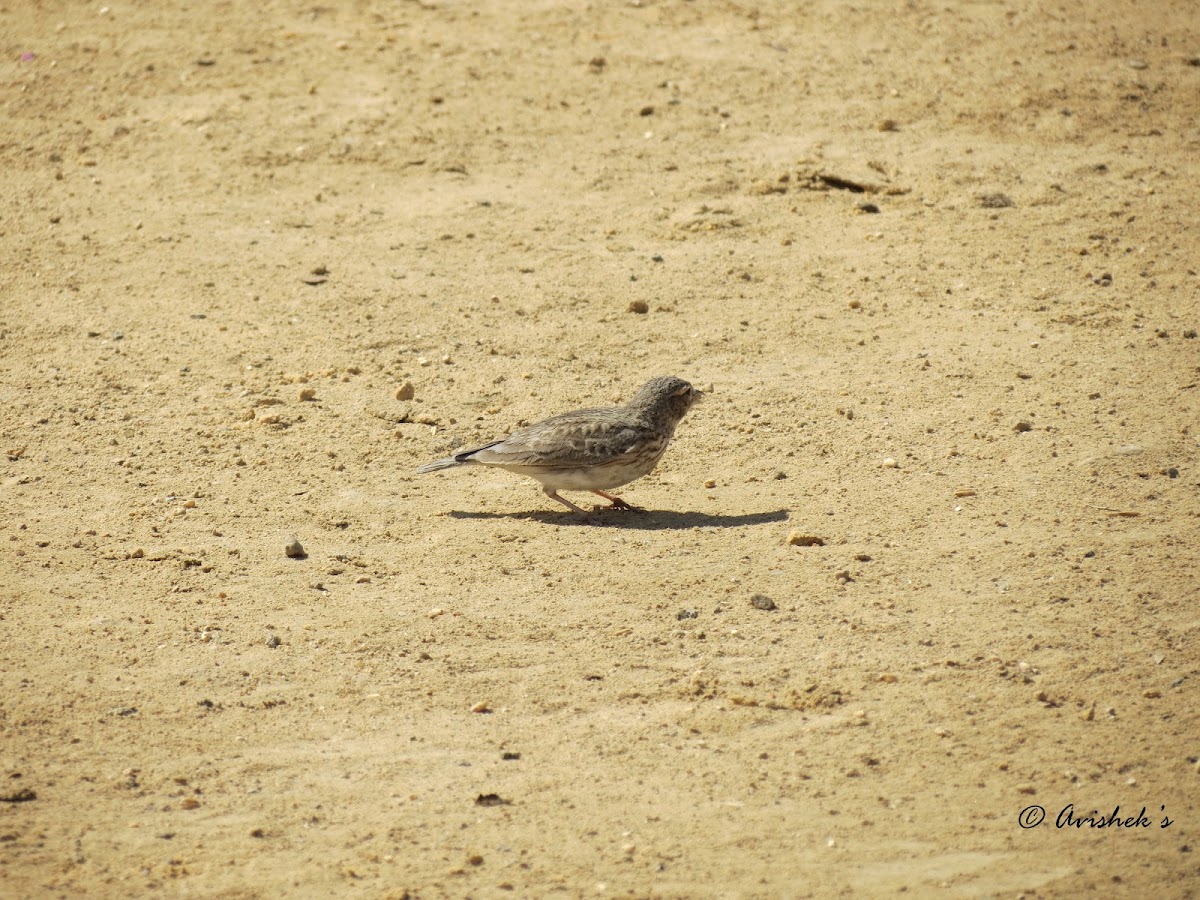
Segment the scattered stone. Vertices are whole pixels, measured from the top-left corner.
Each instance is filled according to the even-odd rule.
[[[24,788],[10,794],[0,795],[0,802],[13,803],[29,802],[37,799],[37,793],[33,790],[28,788]]]
[[[414,399],[415,395],[415,389],[411,382],[406,382],[397,389],[395,396],[396,400],[401,401],[410,401]]]
[[[886,457],[882,462],[882,466],[886,468],[898,468],[899,466],[898,462],[892,457]]]
[[[835,580],[842,584],[850,583],[854,581],[848,570],[843,570],[835,573]]]
[[[899,124],[895,119],[885,118],[876,123],[876,130],[880,132],[895,132],[900,130]]]
[[[753,608],[765,611],[772,611],[777,609],[776,603],[770,598],[762,594],[754,594],[750,599],[750,604]]]
[[[298,395],[299,400],[307,402],[308,401],[312,401],[316,399],[316,389],[312,387],[304,387],[299,390]]]
[[[954,492],[954,498],[962,498],[971,497],[976,495],[976,491],[972,489],[959,489]]]
[[[475,805],[483,807],[491,807],[503,805],[508,805],[512,802],[495,793],[479,794],[475,801]]]
[[[712,489],[716,487],[718,483],[714,480],[710,479],[704,482],[704,487],[707,489]]]
[[[809,534],[803,534],[794,530],[788,535],[787,544],[793,546],[824,546],[825,542],[821,537]]]
[[[633,300],[628,304],[627,311],[637,314],[646,314],[649,310],[648,304],[644,301],[640,300]]]
[[[1175,479],[1179,477],[1179,470],[1174,467],[1170,467],[1165,470],[1165,474],[1171,479]]]
[[[752,195],[763,196],[778,194],[786,194],[788,191],[788,186],[775,181],[765,180],[759,180],[752,183],[749,190]]]
[[[857,205],[857,209],[864,214],[877,214],[881,213],[880,207],[876,204],[872,202],[864,202]]]
[[[299,559],[303,559],[308,556],[303,546],[294,535],[285,546],[284,551],[288,558]]]
[[[133,550],[130,554],[130,559],[140,559],[145,557],[145,553],[144,548],[138,547]]]
[[[1024,433],[1033,430],[1033,424],[1023,420],[1016,423],[1013,427],[1013,431],[1017,433]]]
[[[655,107],[651,105],[647,105],[640,108],[639,115],[643,117],[647,117],[653,115],[655,111]]]
[[[855,299],[848,302],[848,308],[857,310],[861,308],[862,304],[859,300]]]
[[[471,712],[476,713],[483,714],[491,712],[490,706],[487,701],[481,701],[471,706]]]
[[[988,194],[980,195],[979,200],[980,206],[987,209],[993,209],[1010,208],[1016,205],[1014,202],[1007,194],[997,192]]]
[[[266,643],[268,647],[273,649],[278,647],[283,643],[281,638],[276,634],[272,634],[267,638]]]
[[[689,608],[683,608],[676,615],[677,620],[681,621],[698,618],[699,614],[697,610]]]

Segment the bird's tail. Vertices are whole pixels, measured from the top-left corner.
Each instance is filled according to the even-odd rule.
[[[421,466],[416,470],[416,474],[423,474],[466,464],[466,461],[460,459],[455,457],[442,458]]]

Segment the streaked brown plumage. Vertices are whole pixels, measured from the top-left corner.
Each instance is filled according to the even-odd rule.
[[[613,508],[633,509],[624,500],[606,492],[650,473],[665,452],[679,422],[702,394],[685,381],[673,376],[659,376],[648,381],[624,407],[584,409],[561,414],[526,427],[501,440],[423,465],[415,471],[420,474],[463,465],[478,464],[493,466],[537,479],[548,496],[579,513],[585,510],[558,495],[559,490],[588,490],[610,501]]]

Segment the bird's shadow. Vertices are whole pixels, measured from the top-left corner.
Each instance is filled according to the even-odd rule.
[[[727,528],[757,525],[788,520],[789,513],[786,509],[740,514],[716,514],[655,510],[626,510],[602,508],[582,515],[576,513],[541,510],[508,513],[452,511],[447,514],[454,519],[521,519],[562,526],[609,527],[648,531],[688,529],[698,527],[712,527]]]

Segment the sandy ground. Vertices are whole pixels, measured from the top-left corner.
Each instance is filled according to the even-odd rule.
[[[1200,891],[1200,581],[1200,229],[1200,23],[1193,3],[655,2],[62,3],[17,1],[0,8],[4,175],[0,254],[0,892],[7,897],[826,897],[1185,897]],[[523,479],[481,468],[416,477],[419,463],[560,411],[626,400],[647,377],[670,372],[712,393],[684,422],[658,472],[621,492],[649,513],[572,516]],[[284,555],[293,534],[308,556]]]

